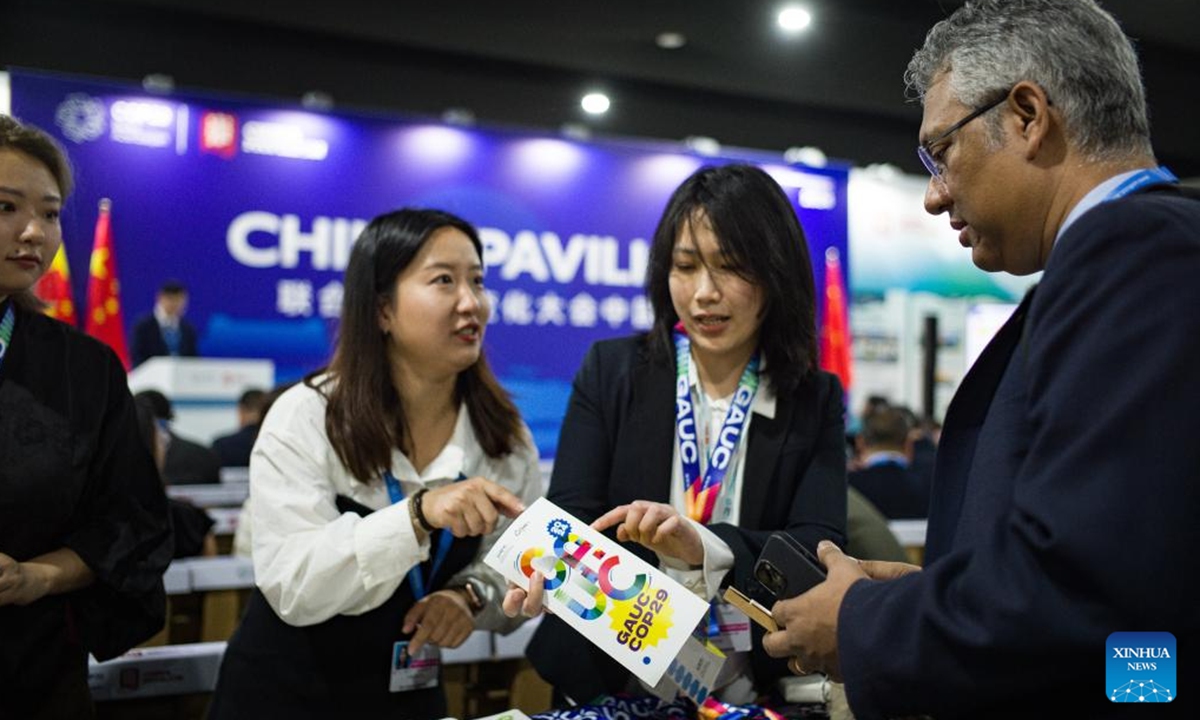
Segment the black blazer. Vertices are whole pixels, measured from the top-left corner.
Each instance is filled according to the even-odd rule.
[[[162,580],[173,550],[166,497],[152,458],[139,433],[134,406],[120,361],[110,347],[38,312],[18,308],[12,341],[0,367],[0,552],[22,562],[63,547],[75,551],[96,577],[89,586],[69,593],[49,595],[25,606],[5,605],[0,610],[0,718],[39,716],[39,707],[50,700],[59,686],[86,687],[88,653],[104,661],[124,652],[162,629],[166,606]]]
[[[851,586],[839,612],[838,645],[850,706],[858,719],[925,714],[946,718],[1061,716],[1060,706],[1076,717],[1111,717],[1123,709],[1106,698],[1106,639],[1115,631],[1167,631],[1176,635],[1179,650],[1200,647],[1200,580],[1186,555],[1200,540],[1195,519],[1200,509],[1200,445],[1196,440],[1196,405],[1200,389],[1200,202],[1181,199],[1176,192],[1151,192],[1106,203],[1086,212],[1056,242],[1042,279],[968,372],[948,409],[939,446],[928,531],[925,570],[889,583],[862,581]],[[1198,662],[1179,659],[1177,701],[1195,704]]]
[[[161,329],[154,314],[150,313],[139,319],[133,326],[131,351],[132,365],[136,367],[151,357],[171,355],[161,333]],[[190,357],[198,356],[196,329],[186,319],[180,318],[180,349],[179,356]]]
[[[548,498],[587,523],[614,507],[640,499],[669,503],[675,441],[674,359],[650,357],[646,335],[599,342],[592,347],[574,381],[573,390],[560,436]],[[822,538],[844,543],[846,524],[846,503],[843,391],[835,375],[819,372],[808,377],[792,394],[778,396],[774,420],[756,414],[748,432],[739,526],[716,522],[708,527],[732,548],[736,564],[725,580],[746,588],[756,556],[772,531],[786,530],[812,550]],[[614,661],[576,635],[559,619],[547,614],[528,647],[528,655],[540,674],[572,699],[583,702],[605,692],[620,692],[630,675]],[[756,627],[752,663],[757,684],[765,689],[786,672],[785,663],[768,658],[761,650],[761,636]],[[658,564],[654,554],[638,544],[627,546],[651,564]]]

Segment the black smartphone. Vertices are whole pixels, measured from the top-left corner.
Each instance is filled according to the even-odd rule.
[[[825,579],[826,573],[820,562],[815,555],[791,536],[785,533],[775,533],[769,537],[756,561],[753,572],[754,578],[768,594],[772,601],[794,597],[808,590]]]

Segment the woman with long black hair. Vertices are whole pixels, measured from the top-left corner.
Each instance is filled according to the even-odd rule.
[[[250,514],[257,591],[227,650],[211,712],[215,718],[265,716],[322,718],[348,715],[435,718],[446,715],[436,648],[459,646],[476,627],[496,629],[506,622],[497,602],[506,587],[500,576],[481,563],[486,549],[503,528],[503,517],[513,517],[542,492],[536,450],[519,413],[488,368],[481,346],[490,311],[483,285],[482,245],[474,228],[458,217],[434,210],[400,210],[373,219],[356,242],[347,268],[341,330],[331,365],[281,395],[264,421],[250,463]]]

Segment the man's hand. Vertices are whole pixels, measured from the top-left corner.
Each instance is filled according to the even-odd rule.
[[[451,648],[460,646],[474,630],[474,617],[465,599],[457,590],[445,589],[430,594],[410,608],[404,619],[402,632],[413,633],[409,647],[409,652],[415,655],[426,642],[443,647]]]
[[[702,539],[694,527],[670,505],[642,500],[616,507],[606,513],[591,524],[592,528],[600,532],[617,525],[617,539],[622,542],[631,541],[637,542],[661,555],[678,559],[690,565],[697,566],[703,564],[704,554]]]
[[[837,621],[841,603],[851,584],[868,576],[856,559],[847,556],[830,541],[822,541],[818,546],[818,557],[827,570],[827,579],[797,597],[776,602],[772,608],[772,615],[782,629],[764,635],[763,648],[772,657],[791,657],[789,665],[795,673],[821,671],[835,681],[842,681],[837,643]]]
[[[448,528],[455,537],[484,535],[493,531],[501,514],[511,518],[520,514],[526,508],[520,498],[501,485],[481,477],[475,477],[427,491],[422,498],[421,508],[425,518],[434,528]]]

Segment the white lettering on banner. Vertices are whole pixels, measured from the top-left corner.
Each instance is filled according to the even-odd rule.
[[[556,325],[561,326],[566,323],[565,302],[563,298],[555,293],[549,292],[541,296],[538,301],[538,309],[536,321],[537,325]]]
[[[334,280],[328,283],[318,290],[318,304],[320,316],[326,318],[336,318],[340,317],[343,303],[344,287],[341,281]]]
[[[286,215],[281,218],[280,237],[280,266],[286,268],[294,268],[298,266],[301,252],[308,252],[312,254],[311,262],[313,269],[320,270],[330,269],[330,243],[332,232],[332,221],[325,217],[314,217],[311,233],[301,231],[299,218],[294,215]]]
[[[308,137],[301,127],[286,123],[255,121],[248,121],[243,126],[242,153],[264,155],[307,160],[324,160],[328,154],[329,144],[325,139]]]
[[[226,241],[231,256],[245,266],[259,268],[277,267],[294,268],[299,266],[302,253],[311,254],[311,268],[318,270],[344,270],[354,241],[368,222],[359,219],[314,217],[310,232],[303,232],[299,216],[289,214],[280,216],[262,211],[249,211],[236,216],[228,227]],[[257,239],[257,244],[252,244],[251,235],[275,236],[274,245],[266,245],[262,239]]]
[[[289,317],[311,316],[313,311],[313,290],[311,281],[295,279],[279,280],[276,287],[276,307],[278,312]]]
[[[501,312],[503,323],[513,325],[528,325],[532,323],[534,318],[532,297],[527,293],[520,290],[510,290],[504,294],[501,304]]]
[[[538,243],[536,235],[530,231],[522,231],[517,233],[512,242],[512,248],[508,258],[503,264],[500,271],[500,278],[507,280],[515,279],[522,274],[527,274],[534,280],[538,282],[547,282],[550,276],[549,267]]]
[[[277,235],[280,227],[280,221],[277,215],[265,212],[253,211],[240,214],[229,225],[226,238],[227,248],[233,258],[245,266],[256,268],[276,267],[279,263],[279,252],[277,247],[257,247],[251,244],[250,236],[255,233]]]
[[[620,244],[616,238],[609,236],[573,234],[565,244],[557,234],[550,232],[536,233],[530,230],[520,230],[511,237],[503,231],[495,228],[480,228],[479,232],[484,249],[484,262],[487,267],[498,268],[500,279],[512,280],[526,274],[537,282],[548,282],[551,278],[558,283],[566,284],[578,279],[582,269],[583,279],[590,284],[614,287],[639,287],[643,282],[649,255],[649,244],[643,239],[631,240],[628,247],[628,267],[620,266]]]
[[[650,329],[653,323],[653,311],[648,299],[643,295],[638,295],[631,300],[630,307],[630,319],[632,327],[639,330],[646,330]]]
[[[484,291],[488,301],[488,305],[491,310],[489,320],[489,324],[495,324],[500,322],[500,305],[501,301],[498,293],[488,288]]]
[[[627,299],[621,296],[611,295],[601,301],[599,310],[601,318],[605,320],[610,327],[617,328],[624,324],[628,319],[630,314],[629,309],[629,303]]]
[[[571,326],[582,328],[593,327],[597,324],[598,314],[598,305],[595,300],[589,293],[583,292],[574,296],[568,304],[568,313]]]
[[[513,281],[524,277],[539,283],[567,284],[581,280],[595,286],[640,288],[648,265],[649,245],[643,238],[629,241],[623,267],[621,242],[610,236],[573,234],[565,244],[557,233],[520,230],[512,236],[496,228],[479,228],[485,266],[497,272],[500,280]],[[236,215],[226,230],[226,246],[231,257],[244,266],[255,268],[296,268],[304,265],[314,270],[344,271],[355,241],[367,224],[367,220],[337,217],[315,216],[306,228],[300,216],[253,210]],[[571,325],[582,327],[595,325],[598,317],[615,328],[632,320],[635,327],[649,328],[651,320],[648,304],[613,295],[597,305],[595,298],[577,296],[564,306],[561,298],[545,309],[537,305],[546,324],[559,324],[556,319],[565,313]],[[532,298],[511,301],[528,303],[528,310],[515,306],[509,311],[501,298],[492,294],[494,308],[502,309],[506,320],[511,312],[524,325],[535,321]]]
[[[175,109],[170,105],[158,102],[121,100],[113,103],[110,108],[111,122],[111,137],[115,142],[161,148],[169,146],[175,139],[171,129],[175,122]]]

